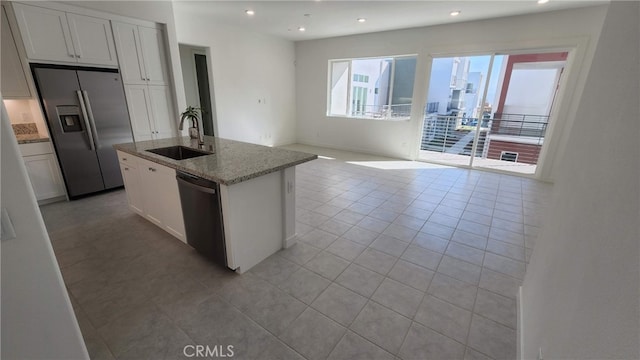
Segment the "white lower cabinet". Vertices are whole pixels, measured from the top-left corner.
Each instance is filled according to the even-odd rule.
[[[20,147],[28,175],[37,200],[41,201],[59,197],[65,196],[65,187],[58,166],[55,155],[53,153],[50,143],[34,143],[32,144],[21,144]]]
[[[159,164],[131,155],[122,152],[118,152],[126,192],[130,208],[183,242],[186,242],[185,231],[181,205],[175,170]]]
[[[131,210],[141,215],[144,215],[142,191],[139,174],[137,166],[129,164],[122,164],[121,162],[120,166],[122,174],[124,185],[126,190],[128,203]]]

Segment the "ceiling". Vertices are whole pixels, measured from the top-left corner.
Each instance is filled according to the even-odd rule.
[[[268,34],[289,40],[296,41],[433,25],[532,13],[605,4],[608,0],[551,0],[544,4],[538,4],[536,0],[486,1],[482,0],[464,1],[435,1],[431,0],[413,1],[377,1],[301,0],[279,1],[262,0],[252,1],[229,1],[207,0],[194,1],[184,0],[173,0],[175,10],[189,14],[204,14],[213,21],[232,26],[239,26],[248,30]],[[461,14],[454,17],[449,14],[454,10],[460,10]],[[255,11],[254,16],[249,16],[244,12],[250,9]],[[367,22],[359,23],[357,18],[365,18]],[[305,27],[305,32],[298,31],[298,27]]]

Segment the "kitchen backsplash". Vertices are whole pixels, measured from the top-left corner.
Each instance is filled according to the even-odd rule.
[[[16,125],[26,124],[29,127],[17,130],[14,128],[14,132],[19,141],[22,139],[17,136],[22,136],[24,140],[32,140],[40,138],[47,138],[49,137],[46,123],[40,109],[39,102],[35,99],[4,99],[3,102],[6,108],[11,124]],[[32,134],[34,124],[39,134],[40,135]]]
[[[26,123],[12,124],[12,127],[18,141],[19,140],[30,140],[37,139],[41,137],[38,130],[36,123]]]
[[[38,129],[35,123],[22,123],[18,124],[12,124],[13,130],[16,135],[36,134],[38,133]]]

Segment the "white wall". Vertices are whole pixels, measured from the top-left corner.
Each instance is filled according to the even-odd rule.
[[[486,54],[492,50],[559,47],[563,48],[576,47],[574,65],[568,75],[566,101],[558,112],[558,118],[563,120],[563,125],[572,123],[571,111],[579,97],[594,48],[593,41],[599,33],[606,9],[605,6],[585,8],[454,24],[299,42],[296,43],[296,76],[297,98],[296,102],[297,140],[302,143],[404,158],[414,158],[417,152],[422,122],[422,109],[426,102],[427,76],[430,71],[430,54],[452,55],[477,54]],[[410,121],[392,122],[326,117],[328,59],[396,55],[418,53],[417,78],[414,90],[414,110]],[[554,154],[562,151],[561,142],[548,141]],[[543,169],[541,175],[545,180],[552,178],[550,171]],[[563,129],[558,125],[556,131],[559,139]],[[553,164],[550,160],[545,166],[552,168]]]
[[[178,42],[201,47],[209,47],[211,51],[212,72],[210,82],[213,86],[217,117],[218,136],[231,139],[266,145],[281,145],[295,142],[295,103],[296,91],[294,77],[294,46],[292,42],[262,34],[246,32],[241,28],[229,27],[214,23],[207,18],[206,14],[192,13],[182,7],[178,1],[174,5]],[[299,91],[307,91],[305,86]]]
[[[523,359],[535,359],[541,346],[544,359],[640,359],[639,343],[640,333],[640,230],[639,226],[640,208],[640,149],[637,144],[640,134],[639,83],[640,7],[638,2],[612,1],[607,15],[583,94],[576,113],[576,121],[569,134],[564,155],[559,162],[559,171],[554,188],[554,200],[538,239],[523,285]]]
[[[196,79],[196,73],[194,59],[193,61],[192,47],[180,44],[179,46],[181,67],[183,78],[186,102],[187,106],[191,106],[200,107],[200,103]]]
[[[89,359],[55,256],[20,154],[17,143],[12,131],[4,105],[2,105],[1,126],[1,207],[7,211],[15,229],[16,238],[2,241],[0,246],[1,260],[1,288],[1,331],[0,359]]]

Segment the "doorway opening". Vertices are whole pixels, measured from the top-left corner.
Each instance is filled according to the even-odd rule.
[[[216,132],[216,116],[215,99],[210,82],[210,75],[209,48],[195,46],[183,44],[179,44],[179,48],[184,84],[187,105],[200,108],[201,114],[202,128],[204,135],[214,136]]]
[[[452,165],[499,170],[531,175],[535,173],[562,75],[569,52],[541,52],[522,54],[492,54],[473,56],[442,57],[433,59],[418,159],[439,162]]]

